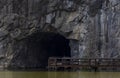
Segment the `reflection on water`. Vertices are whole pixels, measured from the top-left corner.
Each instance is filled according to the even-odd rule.
[[[0,78],[120,78],[120,72],[17,72],[13,71],[15,72],[10,71],[6,71],[2,72],[1,70],[0,74]]]

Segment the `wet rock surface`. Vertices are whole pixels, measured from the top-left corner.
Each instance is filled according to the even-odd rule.
[[[119,58],[120,50],[120,37],[119,39],[120,33],[120,0],[0,0],[0,59],[0,64],[3,65],[7,63],[7,66],[12,65],[16,65],[21,64],[21,67],[24,67],[24,64],[20,63],[21,62],[22,61],[17,60],[17,63],[12,61],[15,59],[18,59],[14,57],[22,53],[21,49],[22,47],[25,51],[26,44],[25,39],[28,39],[28,37],[34,35],[34,33],[42,32],[55,33],[59,34],[70,40],[69,45],[71,49],[71,57],[81,58],[85,57],[100,57],[105,58],[103,57],[114,58]],[[42,57],[43,55],[41,54],[37,57]],[[34,63],[34,59],[30,62]],[[26,49],[26,54],[28,52]]]

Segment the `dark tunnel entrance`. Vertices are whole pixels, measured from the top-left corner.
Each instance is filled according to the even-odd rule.
[[[23,43],[24,43],[22,51],[15,55],[17,56],[13,58],[16,60],[13,60],[13,62],[15,65],[15,66],[19,67],[23,66],[21,67],[28,68],[45,68],[47,65],[49,56],[50,57],[70,57],[71,53],[70,54],[69,40],[62,36],[62,35],[54,33],[47,33],[39,32],[41,33],[36,33],[32,35],[25,39]]]

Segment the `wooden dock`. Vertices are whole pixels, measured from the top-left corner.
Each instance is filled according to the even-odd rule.
[[[76,69],[85,68],[93,69],[97,70],[99,68],[119,68],[120,66],[120,59],[112,58],[75,58],[65,57],[61,58],[55,57],[50,57],[48,60],[48,68],[49,70],[53,69],[51,70],[56,70],[60,68],[68,69],[67,68],[73,69],[78,68]]]

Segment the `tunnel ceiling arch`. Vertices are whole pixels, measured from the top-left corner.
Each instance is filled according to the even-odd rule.
[[[51,57],[70,57],[71,55],[69,43],[69,40],[62,36],[62,35],[55,33],[51,32],[53,33],[43,32],[38,32],[40,33],[35,33],[26,38],[19,43],[21,44],[16,47],[20,48],[21,46],[21,50],[19,50],[15,56],[12,61],[12,64],[16,64],[11,66],[14,66],[21,67],[21,63],[23,66],[23,67],[28,68],[26,67],[31,68],[37,68],[35,67],[41,68],[45,68],[43,67],[47,66],[48,58]]]

